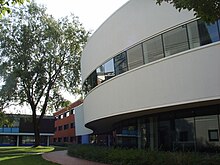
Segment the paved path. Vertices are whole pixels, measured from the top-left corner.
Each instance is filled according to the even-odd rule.
[[[53,162],[63,165],[108,165],[106,164],[100,163],[84,160],[77,158],[72,157],[67,155],[67,150],[63,150],[65,151],[58,151],[46,153],[42,154],[42,157],[47,160]]]

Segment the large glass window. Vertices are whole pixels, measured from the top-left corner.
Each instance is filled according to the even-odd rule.
[[[161,35],[158,36],[143,43],[144,56],[145,62],[145,63],[149,63],[150,62],[155,61],[164,57],[162,42]]]
[[[128,65],[129,70],[133,69],[142,65],[143,65],[144,61],[143,63],[143,58],[142,45],[140,44],[132,48],[127,51]]]
[[[215,148],[213,147],[218,147],[220,146],[219,139],[219,132],[218,119],[218,115],[210,115],[208,116],[201,116],[195,117],[196,124],[196,131],[197,145],[200,151],[201,150],[212,150]]]
[[[173,146],[174,146],[174,150],[184,150],[182,151],[194,150],[195,144],[194,120],[194,118],[192,117],[188,118],[175,119],[175,125],[176,135],[176,139]]]
[[[194,22],[187,24],[187,29],[190,47],[191,48],[199,47],[200,46],[200,42],[199,33],[197,21],[194,21]]]
[[[127,61],[126,52],[124,52],[114,57],[115,72],[116,75],[118,75],[127,71],[128,70]]]
[[[96,69],[97,75],[97,80],[98,84],[99,84],[115,76],[114,67],[114,62],[112,58],[111,60],[110,60],[102,65]]]
[[[200,45],[204,45],[215,42],[219,41],[219,35],[218,31],[217,22],[216,22],[212,24],[208,24],[200,20],[198,22],[199,33],[200,39]]]
[[[0,146],[3,145],[3,146],[6,145],[16,145],[16,136],[12,136],[2,135],[0,137]]]
[[[165,33],[162,35],[163,37],[165,53],[165,56],[169,56],[175,54],[189,49],[189,45],[187,37],[186,26],[187,25],[183,25],[183,26],[177,28]]]

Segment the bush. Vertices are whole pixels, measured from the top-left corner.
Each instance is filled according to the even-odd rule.
[[[153,151],[149,151],[137,149],[130,149],[106,147],[97,146],[89,145],[70,145],[68,148],[68,155],[88,160],[115,165],[199,165],[219,165],[220,163],[220,154],[212,155],[202,153],[186,152],[187,153],[181,152],[171,152]]]

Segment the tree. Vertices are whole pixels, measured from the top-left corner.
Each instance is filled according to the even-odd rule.
[[[72,93],[76,93],[79,92],[80,79],[80,55],[89,35],[82,25],[74,15],[57,20],[46,14],[46,8],[41,7],[34,3],[31,3],[17,10],[12,11],[12,14],[0,20],[0,77],[2,78],[3,84],[0,90],[0,96],[4,103],[18,103],[22,105],[25,103],[29,104],[32,111],[32,117],[35,135],[35,146],[40,145],[39,126],[43,117],[48,110],[55,110],[58,104],[61,104],[65,101],[59,91],[64,89]],[[37,112],[40,112],[40,116],[37,118]]]
[[[183,9],[188,9],[190,12],[190,10],[194,11],[196,17],[201,17],[201,19],[207,22],[213,22],[220,18],[220,0],[155,0],[158,1],[156,2],[160,4],[164,1],[167,2],[171,4],[173,4],[174,7],[180,11]]]
[[[11,11],[11,6],[15,6],[16,4],[20,5],[24,3],[25,1],[25,0],[0,0],[0,18],[6,13],[10,13]],[[29,1],[30,0],[26,0],[28,3]]]

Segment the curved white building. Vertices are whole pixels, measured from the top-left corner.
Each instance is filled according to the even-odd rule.
[[[192,12],[186,11],[179,12],[170,4],[164,3],[160,6],[153,0],[130,0],[103,23],[95,33],[90,38],[83,52],[81,63],[82,78],[85,95],[83,106],[84,122],[85,126],[93,130],[95,134],[113,134],[114,144],[120,146],[146,148],[147,147],[167,150],[188,149],[200,149],[207,148],[207,144],[214,146],[220,145],[219,140],[220,86],[220,19],[212,24],[207,24],[200,20],[194,17]]]

